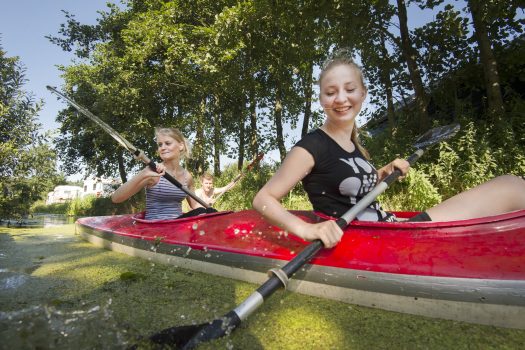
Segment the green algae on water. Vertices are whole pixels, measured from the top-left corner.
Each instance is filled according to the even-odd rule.
[[[97,248],[75,236],[73,224],[41,229],[0,229],[1,270],[0,275],[0,348],[107,349],[124,349],[136,343],[139,349],[152,348],[145,338],[167,327],[196,324],[211,321],[234,308],[256,289],[257,285],[160,264]],[[470,324],[403,314],[357,306],[279,290],[275,293],[231,335],[202,345],[199,349],[472,349],[480,348],[501,349],[519,349],[525,342],[525,331]]]

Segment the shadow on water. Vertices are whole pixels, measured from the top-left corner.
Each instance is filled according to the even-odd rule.
[[[43,229],[14,229],[0,228],[0,340],[0,349],[124,349],[135,343],[139,344],[139,349],[153,348],[145,338],[167,327],[202,323],[220,316],[235,306],[236,282],[171,266],[161,265],[94,247],[73,234],[73,225]],[[255,337],[245,334],[244,338],[252,345],[251,349],[262,349]],[[218,348],[234,348],[226,338]]]

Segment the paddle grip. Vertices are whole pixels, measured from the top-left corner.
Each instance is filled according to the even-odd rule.
[[[412,154],[412,155],[407,158],[407,160],[411,166],[422,156],[424,152],[423,149],[418,149],[417,151]]]
[[[382,181],[388,185],[390,185],[402,174],[400,170],[399,169],[395,169],[392,173],[387,176],[387,177]]]
[[[383,181],[384,182],[388,185],[389,185],[395,181],[398,177],[402,175],[401,171],[399,169],[395,169],[392,173],[387,176]],[[419,149],[406,159],[408,163],[412,166],[421,156],[424,152],[422,149]]]
[[[316,240],[311,243],[305,248],[293,259],[286,264],[282,269],[288,277],[291,277],[294,273],[311,259],[323,246],[322,240]]]
[[[298,255],[283,266],[282,271],[286,273],[289,278],[311,259],[323,246],[322,240],[315,240],[302,250]],[[274,275],[256,290],[265,298],[269,296],[278,289],[284,285],[279,278]]]
[[[286,275],[289,278],[303,266],[311,260],[313,256],[317,254],[320,249],[323,248],[323,244],[321,240],[315,240],[305,248],[294,258],[290,261],[281,269]],[[276,276],[273,276],[257,290],[264,298],[270,295],[277,289],[282,286],[286,287],[281,279]],[[346,227],[348,223],[343,217],[336,220],[337,225],[342,229]]]
[[[348,224],[348,222],[344,219],[346,218],[341,217],[336,220],[336,224],[343,230],[345,229]]]

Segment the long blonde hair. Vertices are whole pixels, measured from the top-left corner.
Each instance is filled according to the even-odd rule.
[[[320,87],[321,86],[321,82],[328,71],[333,68],[340,65],[346,65],[357,71],[360,79],[360,81],[364,90],[367,91],[366,85],[364,81],[364,76],[361,68],[353,59],[351,55],[351,50],[344,48],[335,51],[325,60],[321,67],[321,70],[318,81]],[[369,153],[360,142],[359,134],[359,130],[355,121],[354,124],[351,135],[351,140],[354,144],[365,157],[365,158],[370,159]]]
[[[163,135],[171,137],[177,141],[178,142],[183,144],[184,148],[184,149],[181,153],[181,159],[186,159],[190,158],[191,152],[190,146],[189,143],[182,133],[178,129],[174,128],[156,127],[155,130],[155,139],[156,139],[158,135]]]

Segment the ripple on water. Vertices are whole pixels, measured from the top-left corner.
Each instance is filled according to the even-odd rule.
[[[114,320],[110,307],[111,298],[106,305],[88,307],[71,311],[60,310],[54,307],[42,306],[41,305],[10,312],[0,312],[0,337],[2,344],[0,348],[13,349],[126,349],[131,343],[125,338],[129,337],[126,330]]]
[[[20,287],[26,283],[29,279],[29,276],[28,276],[24,274],[18,274],[16,275],[8,276],[8,277],[0,279],[0,290],[7,290],[16,289]]]

